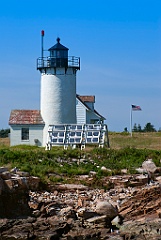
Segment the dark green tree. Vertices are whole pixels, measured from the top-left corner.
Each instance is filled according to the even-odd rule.
[[[135,123],[132,130],[134,132],[138,132],[137,124]]]
[[[145,132],[156,132],[156,130],[153,125],[149,122],[145,125],[145,126],[143,130]]]
[[[9,133],[10,133],[10,129],[1,129],[0,132],[0,138],[4,138],[8,137]]]
[[[142,132],[142,129],[140,124],[139,123],[137,128],[138,132]]]
[[[124,132],[128,132],[128,130],[126,126],[124,129]]]

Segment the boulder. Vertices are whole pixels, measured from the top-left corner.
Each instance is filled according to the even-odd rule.
[[[93,226],[95,228],[105,228],[110,227],[110,222],[107,216],[106,215],[102,215],[100,216],[96,216],[86,219],[86,222],[85,220],[84,225],[88,226],[86,227],[91,227]]]
[[[118,228],[120,227],[120,223],[121,224],[123,219],[119,216],[116,216],[111,222],[112,225]]]
[[[142,219],[134,221],[130,221],[121,226],[120,230],[120,234],[123,239],[131,239],[135,240],[140,239],[158,240],[161,239],[161,233],[160,229],[161,223],[161,219],[157,219],[153,218],[155,219],[147,219],[149,220]]]
[[[0,174],[4,172],[8,171],[8,168],[4,167],[0,167]]]
[[[5,171],[1,173],[1,178],[4,180],[10,179],[11,177],[11,173],[9,171]]]
[[[107,168],[104,166],[102,166],[101,169],[101,171],[106,172],[110,172],[108,173],[112,172],[112,170]]]
[[[107,168],[104,166],[102,166],[101,169],[103,171],[107,171]]]
[[[6,179],[8,180],[4,180],[5,191],[8,192],[9,191],[13,192],[13,191],[17,190],[18,186],[18,181],[15,179]]]
[[[98,213],[100,215],[107,215],[105,216],[109,218],[112,219],[118,215],[118,212],[116,208],[111,204],[107,201],[99,201],[96,206],[96,213]]]
[[[29,177],[30,176],[29,172],[19,171],[17,171],[17,174],[22,177]]]
[[[33,190],[37,190],[39,187],[40,182],[40,178],[39,177],[29,176],[31,177],[27,177],[26,176],[27,180],[28,189]]]
[[[155,164],[152,160],[153,159],[149,159],[145,161],[142,163],[142,167],[145,171],[146,169],[147,174],[148,172],[151,173],[155,173],[157,169],[157,168]]]
[[[83,212],[83,216],[82,216],[84,220],[98,216],[97,215],[97,213],[96,212],[88,211],[87,210]]]
[[[148,183],[148,176],[146,175],[141,175],[143,174],[136,176],[135,180],[136,178],[136,182],[137,181],[141,183],[141,185],[143,185],[147,183]]]
[[[90,171],[89,173],[89,177],[96,176],[97,173],[94,171]]]
[[[123,220],[129,221],[127,220],[137,219],[138,217],[142,217],[149,213],[152,214],[156,214],[156,212],[159,208],[160,209],[161,204],[161,200],[160,191],[161,193],[160,185],[158,184],[156,185],[148,186],[145,188],[141,188],[129,198],[126,197],[126,198],[122,203],[119,210],[119,214],[125,219]]]

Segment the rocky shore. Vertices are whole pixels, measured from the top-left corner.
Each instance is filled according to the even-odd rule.
[[[156,167],[152,160],[150,159],[143,163],[142,168],[137,169],[138,173],[131,175],[126,175],[126,169],[122,170],[122,174],[118,176],[104,177],[104,185],[111,183],[109,190],[101,189],[93,189],[84,185],[78,184],[61,184],[49,185],[45,190],[40,187],[40,182],[39,178],[32,176],[25,172],[22,172],[15,168],[10,171],[4,167],[0,167],[0,240],[12,240],[16,239],[25,240],[25,239],[68,240],[106,239],[121,240],[143,239],[154,240],[161,239],[161,169]],[[90,183],[96,174],[92,172],[88,175],[80,176],[78,180],[83,180]]]

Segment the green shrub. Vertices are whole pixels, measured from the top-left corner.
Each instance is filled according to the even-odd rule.
[[[80,149],[70,149],[66,151],[62,148],[58,147],[54,148],[50,151],[46,151],[41,148],[25,146],[24,148],[21,146],[15,146],[17,147],[4,148],[6,147],[0,149],[0,166],[6,166],[12,168],[17,166],[20,170],[28,172],[32,175],[40,177],[43,182],[49,182],[47,181],[57,182],[61,182],[68,178],[68,181],[73,182],[76,176],[89,174],[90,171],[96,171],[96,178],[93,185],[98,185],[101,178],[107,176],[121,174],[121,169],[126,168],[129,173],[135,173],[135,169],[141,166],[143,161],[147,160],[148,158],[152,158],[156,165],[161,167],[160,158],[161,160],[161,151],[155,150],[144,149],[140,149],[132,148],[128,147],[117,150],[105,148],[91,148],[87,151],[80,151]],[[101,171],[102,166],[106,167],[112,171]],[[79,161],[81,157],[84,157],[85,161],[80,163]],[[55,179],[54,174],[61,177]],[[79,159],[74,162],[73,159]],[[102,186],[102,182],[100,182],[100,186]]]

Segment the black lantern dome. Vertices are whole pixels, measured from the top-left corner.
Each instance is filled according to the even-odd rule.
[[[70,50],[61,44],[60,43],[60,39],[58,36],[57,41],[57,43],[52,47],[47,50],[50,52],[51,63],[51,67],[68,67],[68,50]]]

